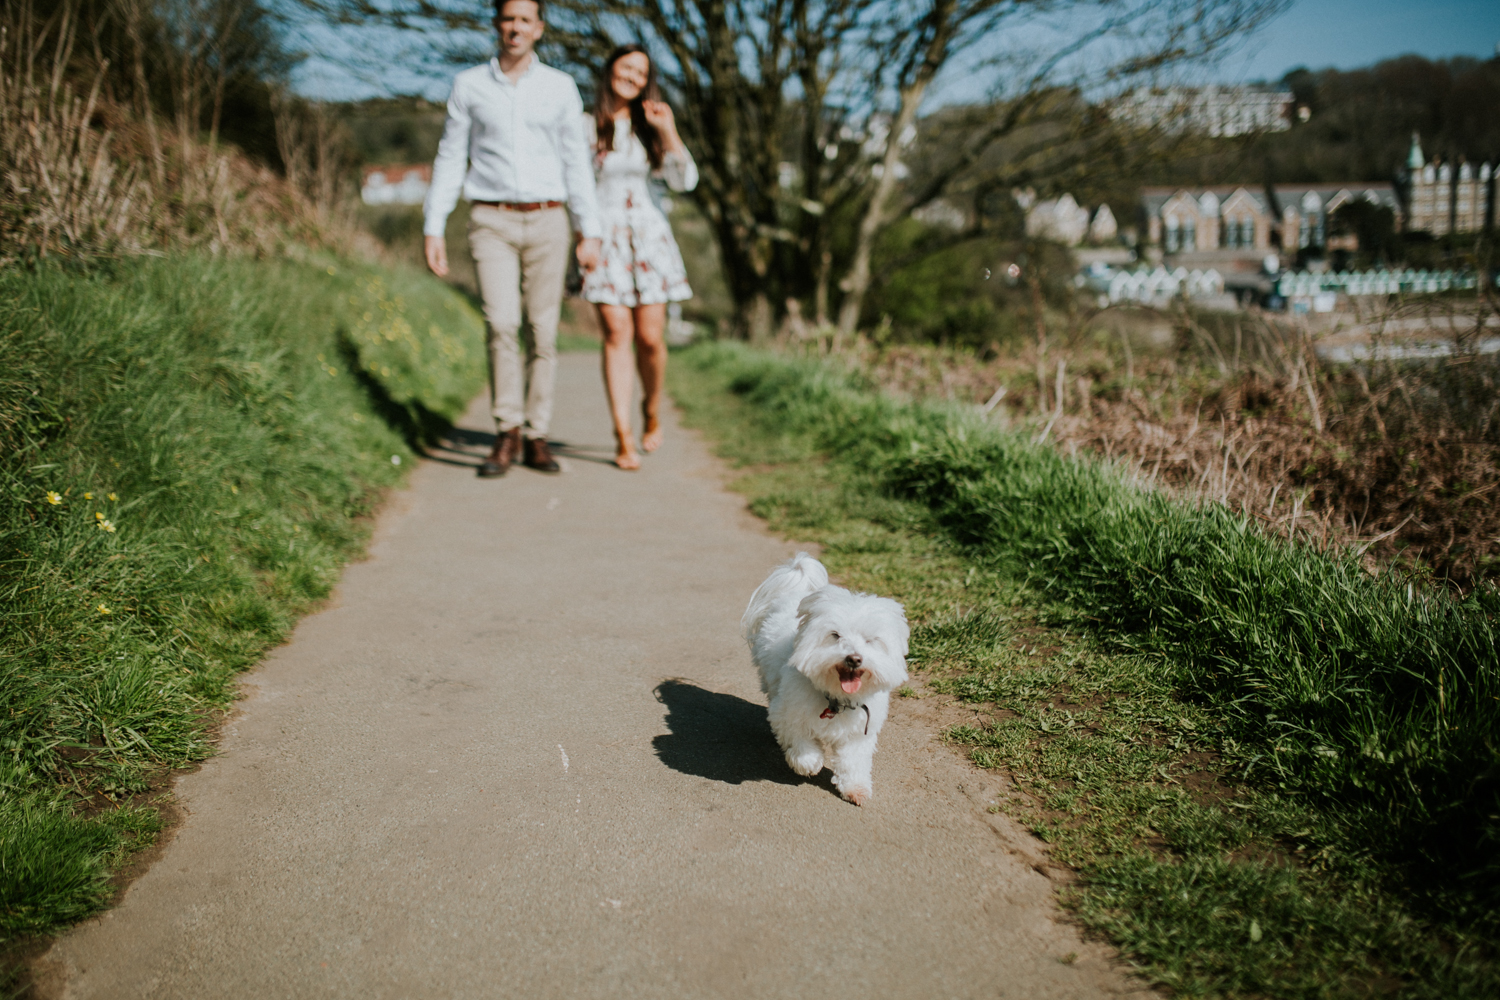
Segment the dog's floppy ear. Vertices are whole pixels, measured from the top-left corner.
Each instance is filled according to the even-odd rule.
[[[810,675],[823,637],[823,622],[815,621],[827,608],[831,598],[828,590],[819,590],[805,596],[799,603],[797,609],[797,629],[792,653],[788,662],[796,671]]]
[[[816,613],[817,606],[820,601],[821,591],[813,591],[802,598],[797,607],[797,620],[799,629],[803,627],[811,616]]]
[[[876,598],[884,617],[885,627],[881,630],[894,640],[900,655],[904,658],[909,651],[910,628],[904,614],[904,608],[900,603],[888,598]]]
[[[797,618],[799,632],[805,629],[814,618],[837,608],[840,600],[849,596],[847,591],[833,586],[826,586],[807,595],[798,603]]]
[[[820,563],[805,552],[799,552],[796,556],[774,569],[752,595],[741,620],[742,635],[749,641],[753,641],[754,634],[759,631],[766,618],[794,596],[812,592],[828,583],[827,571]]]

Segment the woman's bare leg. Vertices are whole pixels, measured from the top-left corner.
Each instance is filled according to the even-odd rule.
[[[632,470],[640,468],[640,459],[635,449],[629,411],[635,376],[631,355],[635,332],[635,320],[630,307],[600,304],[598,308],[604,339],[602,354],[603,375],[617,442],[616,464],[620,469]]]
[[[647,453],[656,451],[663,441],[660,423],[660,409],[662,404],[665,369],[668,353],[664,337],[666,304],[639,305],[635,309],[635,362],[643,388],[643,401],[642,406],[644,421],[642,448]]]

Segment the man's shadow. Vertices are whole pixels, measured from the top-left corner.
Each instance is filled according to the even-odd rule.
[[[679,772],[737,785],[758,780],[793,786],[809,781],[834,792],[828,773],[807,780],[791,771],[776,741],[764,707],[735,696],[709,691],[681,678],[663,681],[653,693],[667,709],[666,724],[671,732],[655,737],[652,742],[657,756],[664,764]]]
[[[426,456],[429,460],[460,467],[477,468],[494,443],[494,434],[453,425],[441,439],[428,447]]]
[[[458,467],[477,468],[494,445],[495,435],[491,432],[453,426],[440,439],[426,448],[426,457],[431,460]],[[570,458],[610,465],[614,464],[612,447],[584,445],[575,445],[549,438],[549,445],[556,454]]]

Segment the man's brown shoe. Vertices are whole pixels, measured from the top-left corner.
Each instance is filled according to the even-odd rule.
[[[517,427],[497,435],[494,446],[490,454],[480,466],[478,472],[479,476],[488,478],[503,476],[518,457],[522,449],[521,429]]]
[[[524,465],[536,470],[549,473],[555,473],[560,471],[560,466],[551,455],[545,438],[526,438],[524,442]]]

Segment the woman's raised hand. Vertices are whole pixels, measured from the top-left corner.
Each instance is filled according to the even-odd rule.
[[[644,100],[642,104],[647,122],[660,131],[675,130],[675,122],[674,115],[670,107],[666,102],[660,101]]]
[[[658,131],[666,148],[671,152],[681,148],[682,143],[676,129],[674,113],[666,102],[645,100],[642,105],[646,121]]]

